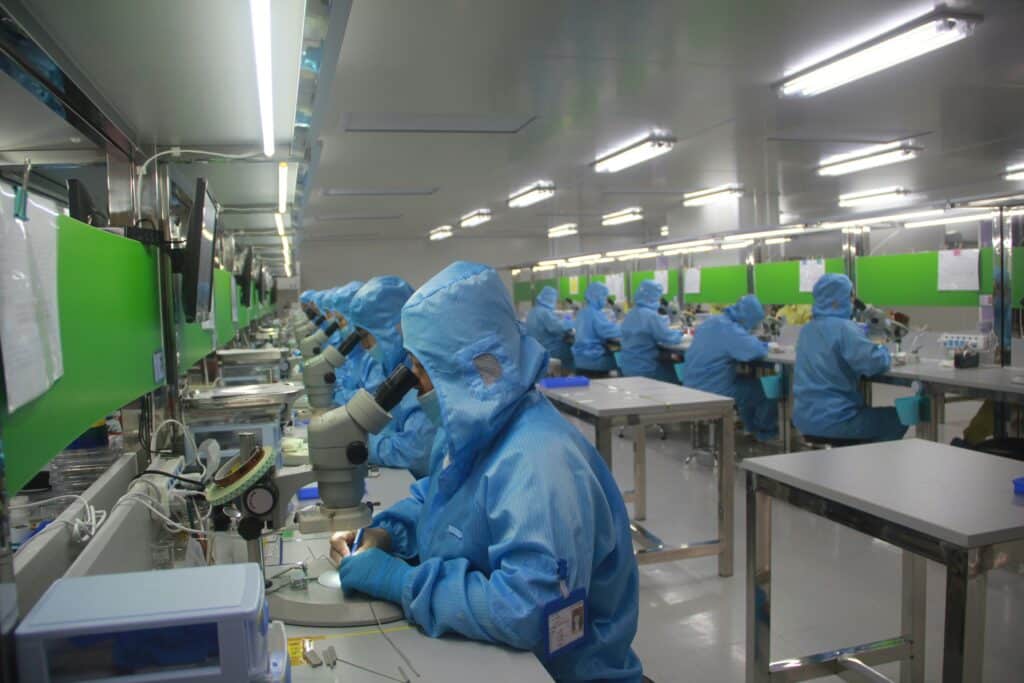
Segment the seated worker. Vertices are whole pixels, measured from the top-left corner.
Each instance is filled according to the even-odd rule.
[[[528,333],[540,342],[552,357],[560,361],[564,370],[569,371],[573,370],[573,362],[572,353],[568,340],[568,335],[573,329],[572,322],[559,317],[553,308],[557,302],[557,293],[553,287],[545,286],[536,298],[535,304],[527,316],[526,327]]]
[[[851,319],[853,310],[852,283],[844,274],[826,274],[818,280],[813,289],[813,319],[802,328],[797,342],[794,378],[794,406],[793,423],[800,432],[809,436],[870,441],[900,440],[908,429],[900,423],[894,407],[880,408],[867,407],[858,386],[859,379],[885,373],[891,367],[891,356],[886,347],[870,341]]]
[[[572,347],[574,363],[577,372],[582,375],[593,376],[605,376],[617,367],[612,351],[608,347],[609,342],[617,342],[621,337],[621,331],[618,325],[610,321],[605,315],[603,310],[608,298],[608,287],[603,283],[595,281],[589,284],[585,292],[585,304],[577,316],[575,341]]]
[[[431,475],[413,485],[410,496],[377,516],[363,534],[361,544],[351,555],[355,532],[339,532],[331,538],[331,557],[341,559],[339,573],[343,588],[401,604],[406,617],[434,638],[449,633],[535,652],[556,681],[641,681],[641,664],[631,648],[638,624],[638,568],[633,553],[626,509],[617,485],[595,449],[534,387],[546,372],[548,353],[518,325],[513,305],[497,272],[484,265],[456,261],[422,286],[403,308],[401,324],[420,384],[420,402],[434,403],[438,429]],[[576,647],[546,652],[551,610],[571,609],[584,602],[583,634]]]
[[[564,301],[566,308],[572,311],[575,315],[580,309],[579,304],[574,301],[571,297],[566,297]]]
[[[663,292],[660,284],[652,280],[640,282],[636,295],[636,305],[626,316],[622,324],[622,349],[620,355],[620,369],[625,376],[643,376],[670,383],[678,383],[670,354],[660,347],[680,345],[683,333],[669,328],[664,318],[658,313],[659,305]]]
[[[770,441],[778,438],[778,418],[776,402],[767,400],[758,377],[737,375],[737,364],[765,358],[769,347],[753,334],[764,318],[764,310],[756,295],[747,295],[718,315],[709,318],[696,328],[692,343],[685,355],[686,364],[685,385],[692,388],[732,397],[745,430],[749,431],[760,441]]]
[[[299,296],[299,303],[302,311],[311,310],[313,306],[313,295],[315,294],[315,290],[309,289],[302,292]]]
[[[358,388],[361,367],[365,353],[362,346],[356,346],[349,354],[344,364],[335,370],[335,384],[334,401],[336,405],[344,405],[341,401],[351,397]],[[348,313],[351,302],[355,295],[364,283],[360,281],[353,281],[334,289],[326,302],[328,309],[332,312],[340,327],[339,338],[343,341],[355,332],[355,328],[348,319]]]
[[[358,386],[373,394],[398,365],[408,363],[408,355],[403,347],[402,333],[400,324],[402,307],[413,292],[411,286],[397,276],[378,276],[366,282],[354,296],[349,307],[348,321],[362,337],[361,343],[367,354],[359,367]],[[368,445],[370,463],[387,467],[408,469],[418,480],[429,473],[431,447],[435,433],[435,428],[420,405],[415,394],[410,392],[391,412],[393,419],[383,431],[370,437]]]

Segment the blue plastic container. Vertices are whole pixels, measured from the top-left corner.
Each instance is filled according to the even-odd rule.
[[[1013,480],[1014,488],[1014,493],[1018,495],[1024,495],[1024,477],[1019,477]]]
[[[783,379],[782,375],[770,375],[759,378],[766,397],[770,400],[779,400],[783,395]]]
[[[675,373],[681,385],[685,385],[685,361],[680,363],[674,364]]]
[[[299,489],[297,496],[298,500],[303,501],[317,500],[319,497],[318,484],[314,483]]]
[[[539,383],[543,388],[550,389],[581,387],[589,386],[590,382],[589,378],[582,376],[568,376],[566,377],[550,377],[542,379]]]
[[[914,396],[900,398],[895,400],[895,406],[899,420],[905,426],[914,426],[922,421],[922,415],[926,401],[925,397],[916,395]]]

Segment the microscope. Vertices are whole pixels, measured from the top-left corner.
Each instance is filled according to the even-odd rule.
[[[224,531],[232,524],[246,543],[248,559],[263,566],[262,536],[269,532],[285,528],[293,516],[288,504],[302,487],[317,481],[321,503],[297,513],[299,533],[310,534],[362,528],[372,521],[372,506],[364,501],[369,435],[381,432],[392,420],[390,412],[408,392],[418,386],[418,379],[404,364],[395,370],[372,396],[362,388],[347,404],[314,417],[309,426],[309,465],[275,469],[272,449],[257,446],[254,434],[240,434],[240,453],[218,469],[204,494],[214,510],[215,525]],[[268,578],[267,594],[272,617],[293,624],[320,626],[365,625],[402,618],[401,608],[378,603],[375,617],[368,601],[346,596],[339,589],[337,570],[324,555],[299,562]]]
[[[316,313],[311,309],[304,309],[306,319],[297,323],[292,326],[292,331],[296,339],[302,339],[314,333],[324,321],[324,317]]]
[[[331,408],[333,404],[333,393],[336,376],[334,371],[345,363],[347,358],[359,343],[360,337],[358,333],[354,332],[337,345],[327,345],[320,354],[303,365],[303,382],[306,388],[309,404],[314,410]]]
[[[909,329],[908,324],[910,319],[904,314],[896,313],[891,317],[884,311],[874,306],[855,299],[854,304],[854,319],[866,326],[866,334],[869,339],[877,343],[883,343],[895,342],[898,348]]]
[[[784,324],[784,320],[778,317],[766,315],[761,324],[761,333],[757,336],[763,341],[770,342],[777,341],[781,333],[782,328]]]
[[[322,350],[328,340],[340,327],[338,320],[330,319],[326,326],[322,325],[314,332],[305,337],[300,343],[299,348],[303,359],[311,359],[321,353]]]

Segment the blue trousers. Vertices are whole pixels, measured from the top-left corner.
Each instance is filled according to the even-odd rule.
[[[817,428],[812,436],[829,438],[856,439],[874,442],[889,441],[902,439],[907,431],[907,427],[900,423],[895,407],[867,407],[861,409],[854,418],[843,423],[832,424],[822,428]]]

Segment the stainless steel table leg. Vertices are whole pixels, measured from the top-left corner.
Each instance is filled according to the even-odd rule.
[[[756,475],[748,471],[746,478],[747,552],[746,663],[746,683],[770,683],[771,567],[771,500],[767,495],[756,490]]]
[[[950,551],[947,563],[947,580],[942,683],[971,683],[983,681],[983,663],[986,587],[987,581],[985,569],[982,564],[982,552],[978,549],[965,550],[958,549]]]
[[[595,423],[595,444],[597,449],[609,470],[612,470],[612,434],[613,430],[610,421],[605,419],[598,419]]]
[[[944,412],[944,394],[941,392],[936,392],[926,388],[925,396],[927,396],[929,405],[928,418],[927,423],[920,423],[917,432],[920,438],[932,441],[939,441],[940,427],[943,420]]]
[[[905,550],[902,553],[902,599],[901,624],[902,636],[911,641],[911,659],[900,663],[900,683],[923,683],[925,672],[925,634],[927,573],[925,558]]]
[[[646,520],[646,437],[645,426],[641,424],[635,427],[633,437],[634,463],[634,519],[641,521]]]
[[[719,465],[718,528],[718,535],[720,547],[719,562],[719,575],[723,577],[733,576],[734,541],[735,441],[733,413],[730,407],[725,413],[720,421],[721,439],[721,453]]]

